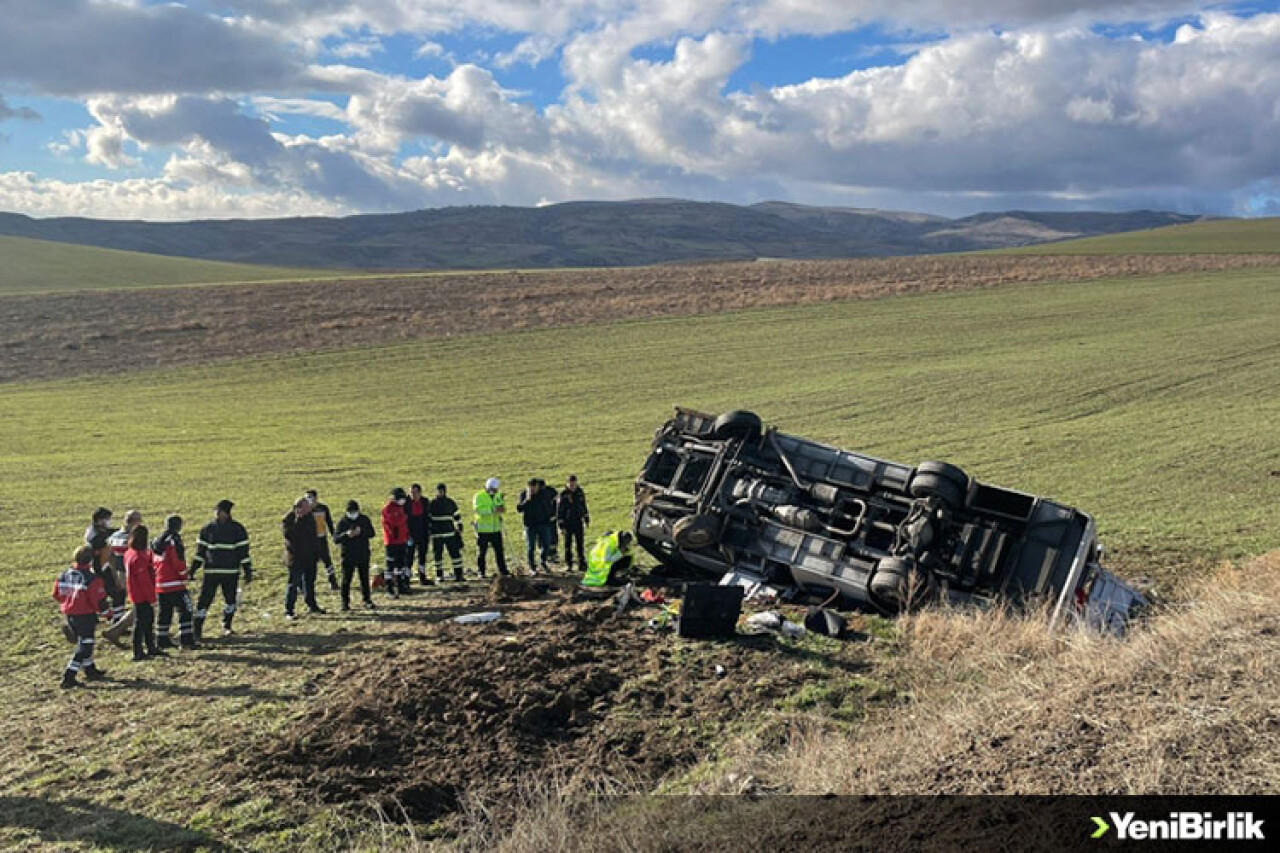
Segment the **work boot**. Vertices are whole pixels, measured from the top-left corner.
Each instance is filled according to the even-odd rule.
[[[163,649],[171,649],[175,648],[175,645],[170,637],[166,636],[158,638],[157,643],[158,648]]]
[[[351,608],[349,602],[344,601],[341,605],[340,611],[344,613],[350,612]]]
[[[148,656],[154,658],[166,658],[170,657],[169,653],[161,649],[156,648],[148,651]]]
[[[328,581],[330,586],[333,591],[337,591],[341,588],[335,572],[333,568],[329,566],[328,571]]]
[[[377,609],[376,603],[371,599],[364,599],[364,605],[369,609]]]
[[[318,606],[308,608],[308,612],[312,614],[323,615],[328,611]]]
[[[196,617],[193,621],[192,629],[194,638],[197,643],[201,640],[203,633],[204,617]]]
[[[92,682],[100,681],[106,679],[107,674],[95,665],[93,666],[89,666],[84,669],[86,680]]]
[[[132,656],[132,662],[141,662],[149,660],[149,656],[145,653],[140,650],[135,650]]]
[[[77,680],[75,672],[68,670],[63,673],[59,688],[68,689],[76,687],[80,684]]]

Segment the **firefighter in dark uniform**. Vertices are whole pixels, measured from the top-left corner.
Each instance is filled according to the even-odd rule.
[[[216,505],[215,518],[201,530],[198,537],[196,554],[191,565],[192,578],[202,567],[205,573],[197,603],[194,623],[197,642],[200,641],[207,612],[220,589],[224,601],[223,616],[223,636],[232,634],[232,624],[239,600],[239,584],[242,571],[246,587],[251,584],[253,571],[249,551],[249,536],[245,528],[230,516],[234,505],[232,501],[224,499]]]
[[[430,532],[433,556],[437,580],[443,581],[443,552],[447,548],[450,556],[454,581],[463,582],[462,535],[464,529],[460,510],[455,501],[448,497],[446,484],[438,483],[436,489],[436,497],[429,502]]]

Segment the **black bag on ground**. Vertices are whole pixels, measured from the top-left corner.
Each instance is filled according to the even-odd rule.
[[[713,584],[687,584],[685,590],[678,622],[678,635],[687,638],[714,639],[728,639],[735,636],[737,622],[741,612],[745,590],[739,586],[721,586]]]

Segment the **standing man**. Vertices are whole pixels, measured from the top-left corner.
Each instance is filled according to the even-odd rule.
[[[558,525],[563,534],[565,546],[565,562],[567,570],[572,571],[574,563],[574,552],[575,542],[579,570],[585,572],[587,567],[584,541],[585,529],[589,524],[589,512],[585,495],[578,482],[576,475],[571,474],[564,489],[557,497],[556,512]]]
[[[384,573],[385,585],[392,598],[398,598],[400,594],[409,592],[410,562],[411,558],[409,548],[410,534],[406,508],[407,496],[403,488],[397,487],[391,491],[390,498],[383,508],[381,516],[386,562]]]
[[[423,586],[433,585],[426,572],[426,555],[429,542],[430,518],[429,502],[423,495],[421,485],[416,483],[411,486],[409,499],[406,504],[406,510],[410,536],[409,549],[409,561],[413,562],[416,555],[417,576]]]
[[[503,576],[509,575],[505,559],[503,537],[503,516],[505,512],[505,498],[500,492],[500,482],[498,478],[492,477],[486,481],[484,490],[477,492],[473,499],[474,520],[473,524],[477,535],[478,554],[477,563],[480,578],[486,577],[486,555],[489,549],[493,548],[499,574]]]
[[[92,571],[102,580],[109,601],[107,617],[109,624],[114,624],[125,612],[125,589],[123,584],[117,584],[117,577],[111,566],[110,538],[117,531],[112,525],[113,514],[111,509],[99,506],[92,515],[90,525],[86,530],[83,541],[92,551]]]
[[[157,630],[157,646],[162,649],[173,648],[170,634],[173,615],[177,611],[179,620],[180,645],[185,649],[200,648],[194,634],[192,604],[187,585],[189,579],[185,553],[185,544],[181,535],[184,520],[175,514],[166,518],[164,532],[151,543],[153,555],[159,611]]]
[[[309,489],[304,493],[312,505],[311,515],[315,522],[317,536],[319,541],[317,553],[319,562],[323,562],[326,567],[328,579],[331,589],[338,591],[338,583],[329,546],[329,536],[333,534],[335,529],[329,508],[318,500],[318,492],[314,489]]]
[[[553,564],[559,563],[558,552],[558,533],[556,523],[556,503],[558,495],[556,489],[548,485],[544,479],[538,479],[540,493],[548,508],[549,518],[547,529],[549,553],[546,562]]]
[[[215,506],[215,517],[199,532],[196,554],[191,565],[192,579],[202,567],[205,572],[195,611],[195,634],[198,642],[201,638],[208,610],[219,590],[224,601],[223,614],[223,636],[233,634],[232,622],[239,603],[239,584],[242,571],[246,588],[252,583],[253,568],[249,552],[249,536],[245,528],[231,516],[234,503],[224,498]]]
[[[443,552],[447,547],[451,559],[454,582],[463,582],[462,537],[463,525],[459,507],[447,494],[446,484],[438,483],[436,489],[436,496],[429,504],[430,533],[437,581],[443,581]]]
[[[344,612],[350,610],[350,596],[353,574],[358,571],[363,602],[369,608],[375,608],[370,589],[370,543],[376,534],[370,518],[361,512],[357,501],[351,500],[347,502],[345,515],[338,523],[334,538],[342,550],[342,577],[341,590],[342,608]]]
[[[125,517],[125,527],[111,533],[107,540],[108,560],[102,571],[111,578],[110,611],[109,625],[103,633],[103,637],[118,647],[124,647],[120,637],[133,626],[134,614],[126,608],[127,574],[124,559],[133,530],[141,524],[142,516],[138,510],[130,510]]]
[[[555,508],[549,493],[540,479],[532,478],[527,482],[527,488],[521,491],[517,508],[523,517],[527,549],[526,554],[526,563],[531,573],[537,574],[539,565],[535,560],[535,550],[540,546],[541,552],[540,564],[542,571],[549,571],[548,556],[551,551],[555,520]]]
[[[316,602],[315,585],[320,548],[315,524],[311,517],[312,503],[308,497],[304,496],[296,500],[293,509],[282,518],[282,530],[285,542],[288,581],[285,600],[286,619],[292,621],[295,617],[295,607],[299,591],[301,591],[309,612],[319,614],[326,613]]]

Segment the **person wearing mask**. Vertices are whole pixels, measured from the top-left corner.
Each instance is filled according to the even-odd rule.
[[[409,561],[414,562],[416,556],[416,565],[418,578],[423,586],[433,585],[426,572],[426,556],[430,538],[430,520],[429,501],[423,495],[422,486],[416,483],[411,486],[408,500],[405,506],[406,510],[410,536],[409,551]]]
[[[187,588],[188,578],[188,568],[185,558],[185,545],[181,535],[184,520],[175,514],[166,518],[165,531],[151,543],[155,572],[159,614],[156,632],[158,648],[174,648],[170,636],[173,615],[176,610],[179,617],[180,645],[185,649],[195,649],[199,647],[194,634],[192,602]]]
[[[303,596],[309,612],[315,614],[325,613],[316,600],[315,585],[320,548],[316,525],[311,517],[312,503],[308,497],[303,496],[296,501],[291,511],[282,518],[282,530],[284,539],[288,577],[285,600],[285,619],[292,621],[295,617],[295,606],[300,591]]]
[[[523,516],[527,549],[526,554],[526,563],[531,573],[537,574],[540,566],[542,571],[549,571],[548,560],[552,550],[552,536],[554,532],[555,516],[554,500],[541,479],[531,478],[520,494],[517,509]],[[541,551],[540,562],[535,562],[535,552],[539,547]]]
[[[341,549],[342,563],[341,597],[342,601],[341,609],[345,612],[350,610],[350,596],[353,577],[358,571],[362,598],[366,607],[376,608],[371,596],[370,579],[371,542],[376,534],[369,516],[361,512],[358,501],[352,500],[347,502],[345,516],[338,522],[334,539]]]
[[[585,532],[590,520],[586,498],[576,476],[571,474],[563,491],[557,496],[556,513],[558,525],[563,535],[565,547],[565,564],[567,570],[572,571],[574,563],[575,544],[579,570],[585,572],[587,567],[584,542]]]
[[[131,529],[126,549],[123,556],[128,597],[134,607],[135,616],[132,635],[133,661],[144,661],[151,657],[168,656],[156,646],[154,631],[155,619],[156,581],[153,552],[149,548],[149,531],[145,526],[138,524]]]
[[[77,674],[84,670],[87,682],[105,679],[106,673],[97,667],[93,657],[96,643],[94,636],[99,617],[109,614],[107,595],[103,581],[93,568],[94,553],[91,546],[85,545],[77,549],[73,556],[73,565],[61,573],[54,583],[52,595],[57,602],[76,643],[76,649],[63,674],[60,686],[66,690],[77,686]]]
[[[215,517],[199,532],[196,554],[192,562],[192,576],[203,568],[204,576],[197,602],[195,617],[195,630],[197,641],[201,641],[208,610],[220,590],[223,600],[223,636],[233,634],[233,620],[239,604],[241,574],[246,587],[252,583],[253,569],[249,551],[249,534],[242,524],[232,518],[233,502],[224,498],[215,506]]]
[[[317,549],[318,563],[323,563],[326,568],[328,581],[332,590],[337,591],[339,586],[332,557],[330,553],[329,538],[335,531],[334,523],[329,509],[327,505],[319,501],[317,489],[308,489],[304,494],[312,505],[311,516],[315,523],[317,536],[319,540]]]
[[[474,520],[473,524],[477,537],[478,556],[477,565],[480,577],[486,577],[486,556],[489,549],[493,549],[499,574],[503,576],[509,575],[505,559],[503,539],[503,517],[505,513],[505,499],[500,490],[500,480],[492,476],[486,482],[483,490],[476,493],[473,499]]]
[[[386,564],[384,571],[385,586],[392,598],[398,598],[401,594],[409,592],[410,562],[409,543],[411,539],[406,508],[407,496],[403,488],[397,487],[391,491],[389,500],[382,509],[381,517]]]
[[[429,504],[430,533],[437,581],[443,581],[443,552],[447,548],[451,559],[453,579],[457,582],[463,581],[462,537],[463,525],[459,507],[447,494],[447,485],[439,482],[436,488],[436,496]]]
[[[633,563],[631,547],[633,538],[629,531],[607,533],[599,539],[591,551],[586,572],[581,583],[584,587],[595,588],[620,585],[624,583]]]

